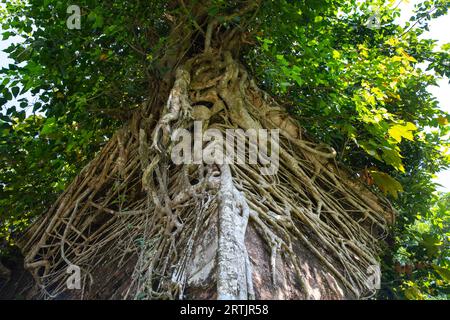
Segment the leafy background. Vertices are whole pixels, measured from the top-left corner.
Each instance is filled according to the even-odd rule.
[[[383,261],[383,278],[379,298],[446,299],[450,297],[450,222],[449,193],[438,192],[434,176],[449,167],[449,117],[428,88],[450,74],[450,44],[437,45],[436,41],[423,36],[432,21],[448,14],[449,2],[445,0],[419,1],[406,25],[397,23],[400,12],[399,2],[387,0],[323,0],[311,1],[265,0],[252,19],[243,24],[238,17],[230,22],[246,29],[251,45],[243,51],[242,59],[261,86],[283,103],[313,138],[333,146],[338,152],[338,159],[353,171],[355,178],[362,180],[376,192],[387,195],[399,213]],[[13,62],[0,70],[0,181],[0,237],[2,254],[7,255],[15,240],[35,217],[45,212],[71,180],[105,143],[113,133],[146,98],[155,75],[164,74],[156,62],[162,49],[166,48],[169,25],[165,16],[173,11],[166,1],[77,1],[82,10],[82,30],[69,30],[66,25],[68,2],[55,0],[2,1],[0,16],[3,40],[21,38],[3,50]],[[232,10],[235,1],[214,0],[210,8],[210,15]],[[381,29],[368,28],[366,22],[378,11]]]

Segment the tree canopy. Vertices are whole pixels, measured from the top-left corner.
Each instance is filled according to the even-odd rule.
[[[118,127],[130,118],[131,111],[148,99],[157,82],[165,77],[168,66],[160,61],[163,55],[174,48],[169,32],[176,23],[180,36],[205,29],[193,15],[197,6],[203,6],[208,15],[223,23],[223,28],[238,27],[242,40],[235,49],[259,85],[283,104],[312,138],[333,147],[338,152],[338,159],[376,192],[389,196],[398,214],[385,260],[382,297],[415,299],[448,298],[450,293],[450,195],[437,194],[433,176],[449,166],[449,114],[444,112],[428,89],[440,78],[450,76],[450,43],[438,48],[435,41],[421,37],[431,20],[447,14],[450,4],[447,0],[422,1],[405,27],[395,23],[399,15],[398,2],[390,0],[240,1],[211,0],[207,1],[109,1],[79,0],[81,10],[80,29],[68,29],[67,24],[69,2],[56,0],[2,1],[0,14],[3,40],[17,35],[24,39],[4,50],[14,62],[0,70],[0,103],[3,107],[0,116],[0,237],[4,239],[3,252],[34,218],[50,207],[60,193],[107,141]],[[194,41],[185,48],[186,52],[199,45]]]

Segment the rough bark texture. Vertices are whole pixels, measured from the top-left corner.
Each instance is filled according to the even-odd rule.
[[[241,193],[234,185],[230,169],[228,165],[221,165],[221,186],[219,190],[219,238],[217,252],[217,263],[218,267],[217,278],[217,287],[218,299],[226,300],[254,298],[252,275],[252,269],[249,260],[245,244],[245,237],[249,216],[249,209],[245,199]]]

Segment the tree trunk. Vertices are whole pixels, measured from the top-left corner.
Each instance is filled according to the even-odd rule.
[[[173,83],[170,92],[165,94],[163,82],[158,87],[162,92],[149,100],[82,171],[49,211],[30,228],[22,244],[26,268],[31,271],[40,290],[38,297],[52,298],[155,299],[323,299],[363,298],[372,295],[375,289],[370,282],[371,268],[378,266],[381,243],[392,213],[385,201],[373,194],[336,164],[334,149],[307,140],[300,127],[276,101],[258,87],[233,53],[225,48],[213,48],[207,35],[204,50],[182,61],[171,56],[173,66],[178,61],[174,79],[165,79],[165,83]],[[260,174],[267,164],[259,158],[257,163],[222,163],[216,159],[211,163],[198,162],[175,164],[170,156],[176,144],[170,135],[178,129],[194,130],[194,121],[202,121],[202,130],[215,129],[224,135],[227,129],[279,129],[280,139],[269,149],[279,151],[279,168],[275,175]],[[67,268],[72,265],[80,267],[80,290],[67,288]],[[212,141],[204,141],[201,147],[211,146]],[[194,146],[194,160],[200,155]],[[166,97],[167,101],[163,104],[160,97]]]

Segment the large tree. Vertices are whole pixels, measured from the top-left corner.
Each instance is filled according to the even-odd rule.
[[[224,1],[220,0],[138,1],[81,1],[80,29],[68,29],[67,20],[73,12],[64,1],[34,0],[7,2],[3,14],[4,39],[19,33],[25,40],[6,49],[16,63],[1,71],[5,77],[1,84],[3,104],[15,97],[21,107],[9,104],[2,116],[1,175],[3,232],[8,242],[17,241],[25,257],[25,267],[32,273],[39,289],[37,296],[81,298],[363,298],[375,294],[374,278],[383,250],[393,254],[401,242],[392,245],[392,226],[404,230],[410,218],[428,211],[433,198],[432,174],[448,164],[448,157],[442,152],[449,119],[426,89],[440,75],[448,75],[448,46],[436,51],[431,40],[419,40],[421,30],[431,18],[446,14],[449,4],[445,0],[427,1],[417,8],[412,24],[403,28],[393,23],[398,11],[391,1]],[[265,161],[237,163],[208,162],[174,163],[172,154],[178,143],[171,135],[179,129],[194,131],[194,121],[202,121],[202,130],[213,129],[225,135],[226,129],[278,129],[281,137],[268,151],[279,151],[279,169],[276,175],[261,175]],[[82,291],[68,291],[66,283],[68,266],[81,267]],[[429,267],[445,275],[449,262],[444,257],[428,255]],[[443,226],[427,244],[432,250],[443,248]],[[416,65],[424,61],[435,74],[425,73]],[[254,156],[249,145],[246,160]],[[203,141],[204,149],[215,141]]]

